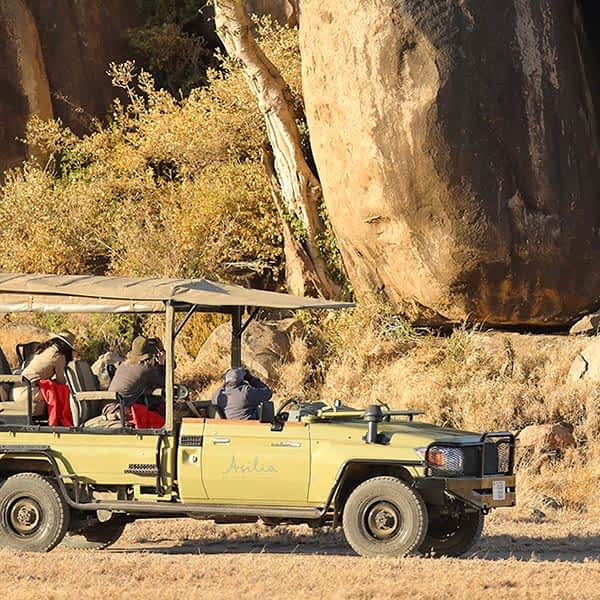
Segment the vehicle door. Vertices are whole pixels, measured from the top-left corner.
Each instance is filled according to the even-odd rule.
[[[202,479],[208,498],[212,501],[234,501],[240,503],[279,505],[305,504],[307,500],[310,464],[309,426],[303,423],[285,423],[281,431],[274,431],[270,424],[247,420],[216,420],[205,421],[202,458]]]

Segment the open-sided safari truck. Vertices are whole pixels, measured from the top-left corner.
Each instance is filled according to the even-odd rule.
[[[262,404],[259,421],[230,421],[200,402],[195,404],[196,417],[175,418],[177,402],[186,402],[186,391],[174,381],[174,340],[194,312],[217,312],[232,315],[231,365],[240,366],[242,333],[260,307],[283,310],[344,308],[349,305],[218,284],[205,280],[144,279],[99,277],[0,274],[0,312],[115,313],[163,313],[165,317],[166,382],[164,393],[166,416],[163,429],[130,429],[122,418],[122,427],[111,429],[86,427],[85,420],[98,414],[102,405],[119,399],[107,392],[87,388],[83,381],[71,381],[74,427],[51,427],[32,416],[31,400],[24,415],[13,415],[8,407],[0,416],[0,544],[21,550],[48,551],[60,543],[79,548],[103,548],[116,541],[127,523],[139,518],[191,517],[225,522],[307,523],[313,526],[341,524],[348,542],[361,555],[403,555],[413,552],[459,555],[468,550],[482,533],[483,517],[491,508],[515,504],[514,439],[510,433],[477,434],[442,428],[414,421],[415,411],[391,411],[383,404],[357,409],[323,403],[303,403],[293,399],[284,400],[275,412],[272,402]],[[20,376],[6,375],[0,381],[15,384]]]

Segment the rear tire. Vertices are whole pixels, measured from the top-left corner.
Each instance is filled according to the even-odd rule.
[[[20,473],[7,478],[0,488],[0,545],[22,551],[45,552],[52,550],[63,538],[69,526],[70,511],[54,482],[36,473]]]
[[[412,488],[399,479],[389,476],[371,478],[359,485],[349,496],[343,511],[343,530],[348,543],[359,555],[371,557],[376,556],[405,556],[416,551],[422,543],[426,534],[428,523],[427,509],[420,495]]]
[[[79,530],[67,533],[62,542],[62,546],[70,549],[101,550],[115,543],[121,536],[126,525],[125,521],[114,517],[105,522],[99,522]]]
[[[449,517],[445,519],[439,518],[431,519],[425,539],[419,550],[425,555],[437,557],[441,556],[458,557],[469,551],[480,539],[484,523],[484,515],[479,511],[463,513],[458,517],[453,519]]]

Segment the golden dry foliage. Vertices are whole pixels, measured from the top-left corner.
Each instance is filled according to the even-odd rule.
[[[135,275],[196,276],[255,281],[271,287],[279,283],[282,258],[280,227],[259,155],[265,135],[263,120],[238,66],[223,58],[221,70],[208,72],[208,85],[181,99],[156,88],[149,73],[138,73],[133,62],[109,67],[113,82],[129,98],[126,104],[115,100],[109,124],[95,123],[93,131],[81,139],[57,122],[30,121],[27,138],[35,158],[8,175],[0,194],[0,216],[2,220],[0,269],[31,272],[72,273],[109,273]],[[296,87],[295,98],[299,98],[300,74],[296,32],[264,22],[258,26],[264,48]]]

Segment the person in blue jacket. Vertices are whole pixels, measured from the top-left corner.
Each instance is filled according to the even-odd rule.
[[[273,396],[270,388],[258,378],[250,374],[247,369],[240,367],[228,369],[224,375],[224,383],[214,396],[212,402],[223,410],[227,419],[240,419],[245,420],[258,419],[258,408],[261,403],[268,400]]]

